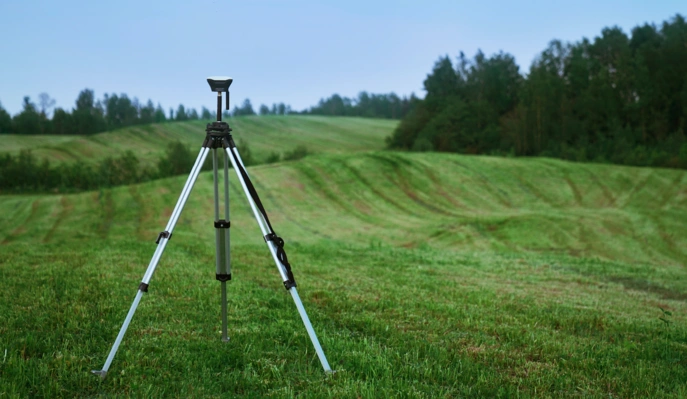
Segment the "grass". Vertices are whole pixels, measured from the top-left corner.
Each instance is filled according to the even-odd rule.
[[[214,279],[214,243],[211,175],[203,172],[105,381],[88,374],[101,366],[126,313],[155,246],[154,239],[165,224],[183,184],[184,176],[125,187],[71,195],[0,196],[0,318],[0,397],[235,397],[687,397],[687,269],[687,175],[684,171],[570,163],[548,159],[512,159],[441,154],[343,151],[335,153],[318,152],[299,161],[257,166],[249,169],[278,233],[283,236],[304,303],[335,373],[325,377],[291,299],[283,288],[235,178],[231,178],[233,279],[229,286],[230,343],[219,342],[219,285]]]
[[[383,149],[384,145],[384,138],[392,132],[398,122],[393,120],[344,117],[339,118],[312,116],[253,116],[228,119],[235,138],[249,145],[256,159],[263,162],[273,152],[282,152],[292,150],[300,145],[305,145],[311,152],[351,152]],[[70,136],[64,137],[12,135],[0,135],[0,154],[4,152],[15,154],[24,148],[30,148],[39,159],[47,159],[52,162],[72,162],[78,160],[97,162],[108,156],[117,156],[128,150],[133,151],[143,162],[154,163],[163,155],[169,141],[180,141],[197,153],[205,137],[206,121],[190,121],[136,126],[88,136]]]

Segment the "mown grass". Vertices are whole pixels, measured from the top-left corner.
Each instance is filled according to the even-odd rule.
[[[390,135],[399,121],[392,120],[346,117],[290,116],[256,116],[229,118],[228,122],[233,130],[234,137],[243,143],[247,143],[257,161],[262,162],[274,152],[281,153],[292,150],[300,145],[313,152],[348,152],[378,150],[384,148],[384,138]],[[0,135],[0,152],[17,153],[24,148],[29,148],[37,158],[57,162],[72,162],[77,160],[97,162],[107,157],[117,157],[129,149],[145,163],[154,164],[164,152],[171,141],[181,141],[196,153],[204,141],[206,121],[190,121],[135,126],[89,136],[70,136],[66,137],[11,135]]]
[[[335,374],[324,375],[291,300],[285,292],[236,181],[232,179],[233,280],[230,284],[230,343],[219,342],[219,285],[214,279],[214,243],[211,175],[203,172],[105,382],[87,373],[102,365],[154,249],[156,233],[164,227],[185,177],[74,195],[0,197],[0,279],[4,282],[0,297],[0,358],[0,395],[46,397],[235,397],[683,397],[687,395],[687,269],[687,173],[681,171],[569,163],[550,159],[509,159],[439,154],[370,152],[355,154],[317,154],[298,161],[253,167],[250,171],[278,233],[284,237],[302,297]]]

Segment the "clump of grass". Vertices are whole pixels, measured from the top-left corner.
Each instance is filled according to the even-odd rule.
[[[303,145],[297,145],[293,150],[285,152],[283,155],[283,161],[290,161],[299,160],[311,154],[307,147]]]

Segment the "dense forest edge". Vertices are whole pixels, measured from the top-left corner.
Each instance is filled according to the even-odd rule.
[[[629,36],[618,27],[604,28],[598,37],[568,44],[554,39],[532,64],[527,75],[522,74],[512,55],[503,52],[487,57],[480,51],[470,60],[461,52],[454,64],[448,56],[440,58],[424,82],[425,98],[416,100],[387,143],[390,148],[417,151],[438,151],[479,154],[553,157],[577,161],[605,162],[641,166],[687,168],[687,140],[684,135],[687,124],[687,24],[684,17],[678,14],[658,27],[650,24],[634,27]]]

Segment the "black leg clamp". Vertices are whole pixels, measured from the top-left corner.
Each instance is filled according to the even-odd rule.
[[[280,237],[276,235],[277,234],[273,232],[264,236],[265,241],[272,241],[277,248],[277,257],[282,264],[286,270],[287,280],[283,282],[285,287],[288,291],[291,287],[292,288],[297,286],[293,273],[284,248],[284,240]]]
[[[221,282],[225,282],[231,280],[231,274],[216,274],[216,280],[217,280]]]
[[[224,220],[219,220],[214,222],[214,227],[216,228],[220,228],[229,229],[230,227],[230,221]]]
[[[143,292],[148,292],[148,289],[149,285],[143,282],[142,281],[139,285],[139,290]]]
[[[171,239],[172,233],[171,233],[167,231],[164,231],[160,232],[158,237],[156,241],[156,244],[159,244],[160,240],[163,238]]]

